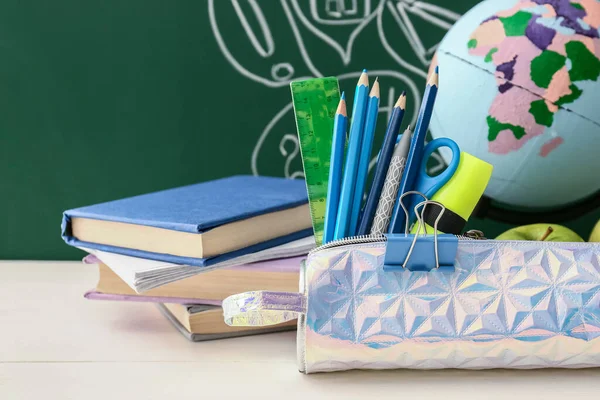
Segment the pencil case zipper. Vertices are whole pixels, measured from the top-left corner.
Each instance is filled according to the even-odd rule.
[[[309,256],[320,251],[339,247],[349,245],[354,245],[376,243],[383,243],[387,242],[387,235],[358,235],[340,239],[337,239],[317,247],[308,253]],[[462,235],[453,235],[459,240],[488,240],[479,235],[480,231],[472,230]]]

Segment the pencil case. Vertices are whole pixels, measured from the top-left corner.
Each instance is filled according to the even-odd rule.
[[[354,237],[331,242],[312,251],[302,266],[299,293],[250,292],[233,295],[223,302],[225,322],[230,325],[266,326],[298,318],[297,355],[299,371],[306,373],[359,369],[393,369],[397,368],[430,369],[455,368],[468,369],[509,368],[579,368],[600,366],[600,244],[588,243],[501,241],[449,235],[417,235],[396,234],[380,237]]]

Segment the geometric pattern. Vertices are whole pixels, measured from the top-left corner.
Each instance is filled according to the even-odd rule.
[[[224,320],[227,325],[234,326],[265,326],[274,325],[297,319],[299,313],[306,313],[306,299],[304,295],[300,293],[296,293],[265,291],[250,291],[232,295],[223,300],[222,305]]]
[[[330,371],[360,368],[501,368],[580,367],[600,366],[600,243],[517,242],[486,240],[459,240],[454,272],[435,270],[429,272],[383,271],[385,244],[381,243],[335,247],[312,253],[307,260],[305,274],[307,303],[306,321],[299,337],[304,364],[299,367],[306,372]]]
[[[387,231],[395,202],[401,177],[405,167],[406,157],[398,156],[394,156],[391,160],[382,191],[373,222],[371,233],[373,235],[386,233]]]

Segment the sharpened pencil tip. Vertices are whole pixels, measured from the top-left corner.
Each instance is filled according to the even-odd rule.
[[[341,115],[345,117],[347,117],[347,112],[345,98],[344,93],[342,93],[342,97],[341,97],[336,111],[336,115]]]
[[[402,110],[405,110],[406,108],[406,96],[404,92],[399,96],[399,97],[397,101],[394,106],[394,108],[398,107],[399,108]]]
[[[364,70],[361,72],[366,73],[368,72],[367,69],[362,69]]]
[[[404,90],[402,91],[400,96],[406,96],[406,91]]]
[[[431,74],[427,83],[428,86],[438,86],[439,82],[439,78],[438,69],[437,66],[433,74]]]
[[[375,97],[379,99],[380,97],[380,89],[378,80],[376,79],[369,94],[369,97]]]
[[[435,73],[438,73],[439,75],[439,66],[436,66],[435,69]]]
[[[359,86],[363,85],[367,87],[369,86],[369,83],[368,76],[366,72],[366,70],[364,70],[360,76],[358,81],[357,86]]]
[[[345,100],[345,92],[343,91],[341,95],[341,100]]]

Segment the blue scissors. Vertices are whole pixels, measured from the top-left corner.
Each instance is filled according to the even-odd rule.
[[[421,165],[417,173],[414,190],[425,195],[427,199],[431,199],[433,195],[447,183],[457,170],[460,158],[460,150],[456,142],[448,138],[438,138],[428,143],[424,149]],[[427,162],[432,153],[442,147],[448,147],[452,153],[452,158],[448,166],[443,172],[436,176],[430,176],[427,172]]]

